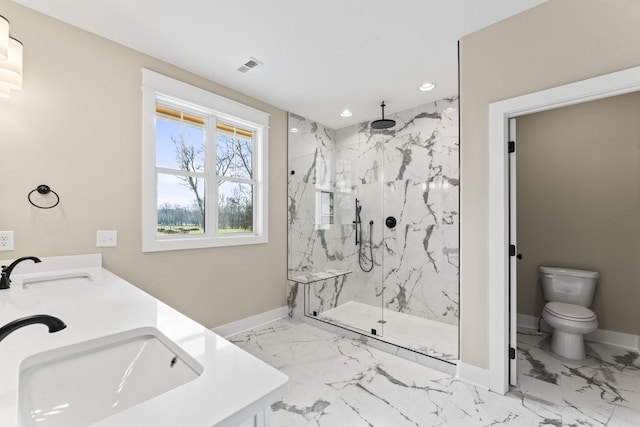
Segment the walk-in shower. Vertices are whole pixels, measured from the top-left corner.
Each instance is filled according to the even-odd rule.
[[[333,130],[294,114],[289,114],[289,127],[299,131],[289,134],[288,232],[289,244],[290,311],[309,321],[320,321],[410,350],[449,361],[458,359],[459,206],[457,98],[453,97],[393,115],[393,127],[375,129],[367,122],[337,130]]]

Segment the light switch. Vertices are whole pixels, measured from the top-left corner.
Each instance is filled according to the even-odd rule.
[[[117,230],[98,230],[97,233],[96,247],[113,247],[117,246]]]

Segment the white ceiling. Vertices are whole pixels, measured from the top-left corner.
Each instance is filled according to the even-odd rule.
[[[336,129],[379,117],[381,100],[387,101],[386,115],[457,94],[457,40],[468,34],[542,3],[547,0],[398,0],[394,2],[377,0],[135,0],[13,0],[21,4],[88,31],[170,63],[278,107],[298,114]],[[236,70],[252,56],[264,64],[244,74]],[[426,81],[433,81],[438,85],[432,92],[419,92],[418,87]],[[354,113],[350,118],[341,118],[340,111],[348,109]]]

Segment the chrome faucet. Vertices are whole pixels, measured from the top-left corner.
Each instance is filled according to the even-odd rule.
[[[49,333],[54,333],[66,328],[66,324],[61,320],[59,318],[48,315],[33,315],[18,319],[8,323],[0,328],[0,342],[9,334],[25,326],[38,323],[47,325],[49,329]]]
[[[33,256],[28,256],[26,257],[22,257],[17,259],[8,266],[2,266],[0,281],[0,289],[9,289],[11,282],[10,277],[11,273],[16,266],[18,264],[23,261],[27,260],[31,260],[36,263],[40,263],[42,261],[38,258]]]

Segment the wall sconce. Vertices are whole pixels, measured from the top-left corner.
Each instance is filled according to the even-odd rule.
[[[9,21],[0,14],[0,98],[8,98],[12,90],[20,90],[22,86],[23,50],[23,46],[21,42],[10,36],[9,27]]]

